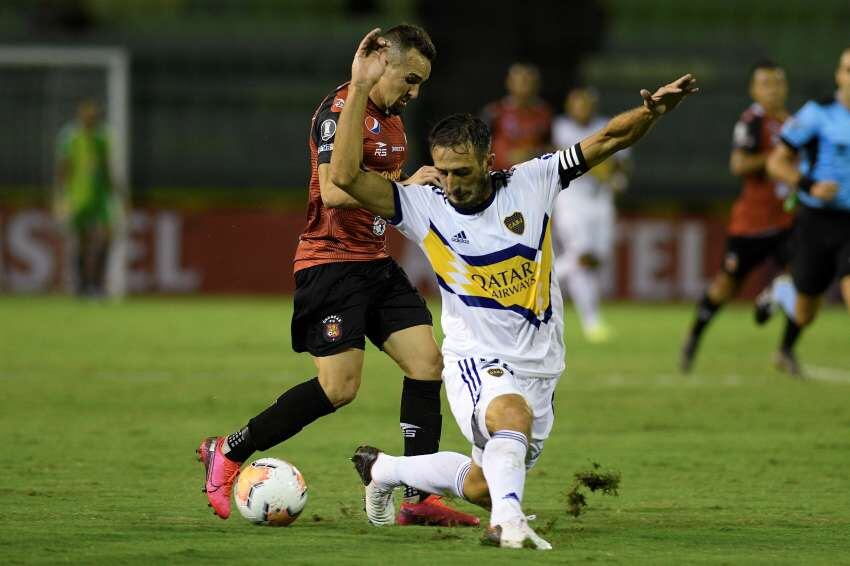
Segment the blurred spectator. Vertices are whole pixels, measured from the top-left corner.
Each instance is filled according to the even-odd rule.
[[[507,96],[486,106],[483,111],[482,119],[488,124],[492,133],[492,149],[495,154],[494,169],[507,169],[516,164],[523,162],[549,150],[552,113],[548,104],[538,97],[540,86],[540,73],[536,66],[523,63],[514,63],[509,69],[506,81]]]
[[[74,250],[76,293],[81,296],[102,296],[105,290],[105,277],[107,258],[110,245],[112,221],[110,209],[112,186],[109,167],[110,145],[106,131],[100,121],[100,109],[93,100],[85,100],[78,105],[76,120],[63,127],[58,136],[56,163],[56,189],[54,197],[54,211],[58,219],[69,227],[73,240],[69,247]]]
[[[589,343],[604,342],[610,339],[611,332],[600,316],[599,306],[602,283],[600,275],[603,266],[611,259],[615,226],[614,193],[625,189],[628,181],[627,173],[631,170],[627,150],[623,150],[590,170],[588,174],[572,181],[568,189],[563,191],[556,201],[554,224],[557,242],[556,271],[562,285],[567,288],[579,315],[584,334]],[[565,101],[566,114],[556,117],[553,127],[553,143],[559,149],[565,149],[603,128],[609,119],[596,114],[598,99],[595,89],[583,87],[570,90]]]

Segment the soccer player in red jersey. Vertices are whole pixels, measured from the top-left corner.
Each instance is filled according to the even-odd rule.
[[[507,169],[516,164],[523,162],[548,150],[550,146],[552,115],[551,109],[547,103],[538,97],[540,82],[539,70],[533,65],[522,63],[515,63],[510,67],[506,80],[507,96],[486,106],[483,111],[482,118],[492,133],[492,149],[495,154],[494,169]]]
[[[794,216],[784,209],[784,202],[790,193],[790,188],[767,177],[766,166],[767,157],[778,142],[781,126],[789,115],[785,105],[788,88],[784,70],[773,62],[763,61],[754,65],[751,72],[749,89],[753,104],[743,112],[734,129],[730,166],[731,173],[744,179],[742,191],[733,206],[728,230],[727,247],[720,272],[715,276],[698,305],[695,320],[690,328],[681,352],[680,369],[684,372],[690,372],[704,330],[720,308],[735,295],[742,282],[752,269],[772,258],[779,267],[785,267],[790,258],[790,237]]]
[[[287,390],[270,406],[232,434],[204,439],[198,449],[207,471],[205,493],[217,516],[229,517],[232,484],[242,464],[257,450],[267,450],[300,432],[303,427],[353,401],[361,381],[366,337],[391,357],[404,372],[400,418],[406,454],[429,454],[438,451],[442,419],[440,409],[442,358],[432,333],[432,319],[423,299],[386,250],[386,220],[361,208],[357,201],[332,184],[328,173],[338,119],[349,91],[347,82],[325,97],[313,116],[310,135],[311,175],[306,226],[300,238],[294,262],[296,288],[291,329],[293,350],[311,353],[319,374]],[[428,34],[418,26],[398,25],[381,34],[392,43],[387,74],[371,91],[364,125],[362,166],[393,180],[401,180],[408,145],[400,113],[409,102],[418,97],[421,86],[429,77],[436,52]],[[401,524],[478,525],[478,518],[449,508],[434,496],[408,489],[397,521]],[[423,183],[439,182],[435,168],[425,166],[406,182]]]

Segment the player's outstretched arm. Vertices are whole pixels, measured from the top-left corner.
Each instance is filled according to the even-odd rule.
[[[386,70],[388,41],[379,37],[380,29],[376,28],[365,37],[359,45],[352,64],[352,75],[347,98],[338,122],[334,149],[330,163],[330,179],[332,183],[361,203],[363,207],[380,216],[389,217],[395,216],[394,192],[391,182],[377,174],[362,170],[361,166],[363,149],[362,130],[370,91]]]
[[[588,169],[603,161],[618,151],[632,145],[642,138],[662,115],[673,110],[688,95],[698,92],[695,79],[692,75],[687,74],[651,93],[645,89],[640,91],[644,105],[613,117],[603,129],[581,141],[581,148]]]

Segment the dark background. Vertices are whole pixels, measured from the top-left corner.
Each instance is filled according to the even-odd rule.
[[[703,90],[636,149],[637,174],[623,204],[634,207],[670,204],[695,210],[733,198],[740,185],[728,174],[727,163],[732,125],[749,102],[746,89],[748,67],[757,59],[768,56],[787,66],[791,89],[789,107],[794,111],[805,99],[832,92],[832,74],[840,51],[850,43],[850,3],[843,0],[729,1],[613,0],[510,2],[452,2],[416,0],[147,0],[5,0],[0,6],[0,42],[9,45],[121,46],[131,55],[131,188],[137,202],[156,195],[227,195],[232,200],[249,189],[271,198],[304,195],[309,173],[306,141],[311,115],[323,96],[348,77],[352,53],[359,39],[374,26],[386,27],[405,21],[423,25],[432,36],[439,52],[430,80],[405,115],[413,152],[407,168],[412,171],[427,159],[421,143],[430,124],[450,111],[478,112],[485,103],[502,96],[505,71],[512,61],[530,61],[542,68],[544,97],[560,112],[565,89],[579,81],[599,87],[603,112],[610,114],[637,104],[639,88],[653,88],[688,71],[698,75]],[[103,96],[100,73],[0,68],[0,194],[44,195],[50,179],[57,120],[71,118],[76,100],[85,95]]]

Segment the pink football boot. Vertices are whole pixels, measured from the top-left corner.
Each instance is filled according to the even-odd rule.
[[[203,462],[206,472],[205,488],[201,491],[206,493],[207,498],[216,515],[223,519],[227,519],[230,514],[230,500],[233,484],[240,471],[241,462],[234,462],[225,457],[221,449],[225,437],[209,437],[204,439],[197,450],[199,461]]]

